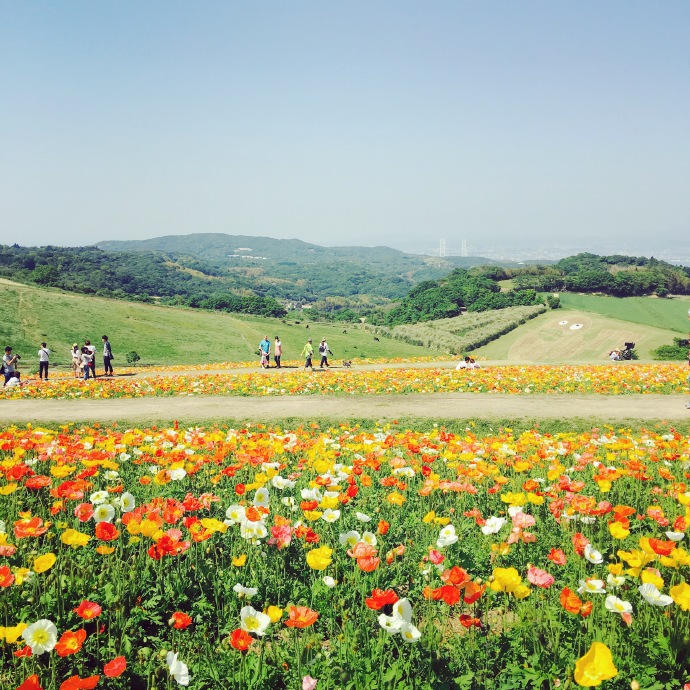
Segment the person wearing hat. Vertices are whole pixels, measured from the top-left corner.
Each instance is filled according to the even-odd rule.
[[[320,344],[319,348],[319,352],[321,356],[320,364],[320,368],[324,368],[324,364],[328,369],[329,367],[328,358],[328,354],[332,354],[329,348],[325,338],[323,338]]]
[[[309,368],[313,370],[312,361],[314,350],[312,344],[312,340],[313,339],[309,338],[301,354],[305,359],[305,369]]]
[[[81,362],[81,351],[79,347],[78,343],[74,343],[71,350],[70,355],[72,359],[72,364],[74,376],[76,378],[80,378]]]

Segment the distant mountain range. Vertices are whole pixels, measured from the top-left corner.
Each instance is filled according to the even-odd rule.
[[[144,240],[99,242],[96,246],[106,252],[157,252],[166,255],[171,261],[184,268],[217,277],[235,278],[239,284],[269,295],[286,299],[313,301],[330,297],[345,297],[365,295],[386,299],[399,299],[406,295],[410,287],[421,281],[437,279],[455,268],[500,263],[483,257],[434,257],[410,254],[388,247],[324,247],[299,240],[211,233],[165,236]]]
[[[279,261],[292,261],[304,264],[310,264],[334,261],[344,261],[360,263],[395,263],[401,261],[410,261],[415,265],[431,265],[443,267],[447,270],[460,266],[465,267],[486,264],[498,264],[495,260],[479,257],[434,257],[407,253],[385,246],[370,247],[354,246],[326,247],[294,239],[278,239],[267,237],[210,233],[199,233],[184,235],[171,235],[142,240],[98,242],[96,246],[106,251],[157,251],[182,255],[192,255],[209,261],[233,264],[238,260]]]

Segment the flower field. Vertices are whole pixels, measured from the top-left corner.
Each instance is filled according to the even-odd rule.
[[[457,371],[453,369],[433,369],[329,370],[314,372],[296,370],[161,376],[146,378],[100,378],[88,381],[62,378],[28,386],[3,389],[0,395],[7,399],[25,398],[42,399],[100,399],[113,397],[126,398],[179,395],[228,395],[251,396],[331,394],[339,395],[426,393],[500,393],[513,394],[566,393],[615,395],[635,393],[642,394],[663,394],[688,392],[687,366],[676,364],[638,364],[630,366],[592,365],[568,366],[498,366],[469,371]]]
[[[690,681],[690,555],[686,545],[690,518],[690,440],[674,430],[593,429],[585,433],[494,432],[401,429],[391,426],[280,429],[257,425],[246,428],[11,428],[0,432],[0,684],[3,690],[211,688],[403,688],[442,689],[585,687],[679,689]]]

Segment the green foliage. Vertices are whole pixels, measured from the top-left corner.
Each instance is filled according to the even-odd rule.
[[[141,358],[139,354],[135,351],[131,351],[126,354],[126,359],[127,363],[136,366],[136,364]]]
[[[592,293],[601,293],[622,297],[638,296],[655,294],[661,298],[671,294],[690,294],[690,269],[676,266],[653,258],[620,256],[600,256],[589,253],[582,253],[561,260],[552,266],[529,267],[511,271],[517,285],[546,292],[561,291]]]
[[[674,338],[674,345],[664,345],[652,351],[652,355],[654,359],[666,361],[678,361],[687,359],[690,352],[687,339]]]
[[[525,290],[502,292],[496,282],[481,271],[470,271],[463,269],[457,269],[443,279],[436,281],[425,281],[414,287],[400,304],[389,312],[386,318],[386,323],[391,326],[455,317],[464,310],[477,312],[517,306],[526,306],[535,304],[539,301],[534,290]]]
[[[208,274],[197,273],[202,266],[198,259],[191,260],[197,271],[191,271],[179,264],[172,263],[163,255],[150,252],[108,253],[93,247],[68,248],[58,247],[27,248],[0,245],[0,274],[18,281],[59,288],[74,292],[151,303],[155,302],[269,316],[283,316],[286,312],[280,303],[270,296],[264,296],[250,290],[248,284],[213,277],[217,272],[213,266],[207,267]],[[238,295],[231,292],[240,288],[249,294]]]
[[[561,308],[561,304],[560,297],[552,294],[548,294],[545,298],[546,305],[551,309],[557,309]]]

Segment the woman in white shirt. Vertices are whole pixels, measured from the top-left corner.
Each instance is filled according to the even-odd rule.
[[[87,346],[83,346],[81,350],[81,366],[83,370],[83,376],[84,380],[88,380],[92,361],[93,361],[93,356]]]

